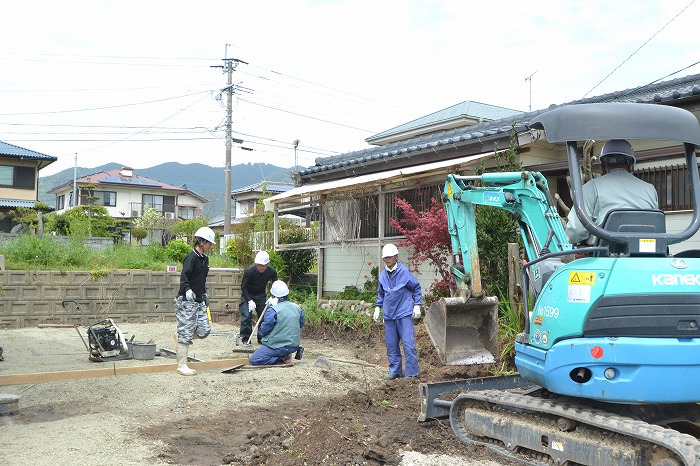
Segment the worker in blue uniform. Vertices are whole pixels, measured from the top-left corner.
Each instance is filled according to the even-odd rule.
[[[262,346],[250,355],[249,360],[251,365],[271,365],[281,363],[290,363],[293,354],[297,352],[297,358],[300,359],[301,353],[300,343],[301,339],[301,328],[304,324],[305,318],[303,311],[300,306],[288,300],[289,290],[285,282],[278,280],[272,284],[270,291],[273,296],[268,300],[266,308],[261,318],[262,322],[259,327],[258,334],[261,338]]]
[[[384,327],[387,356],[389,363],[389,373],[384,380],[393,380],[403,375],[400,345],[403,346],[405,361],[405,377],[419,377],[419,372],[413,320],[421,317],[422,292],[419,282],[405,265],[398,261],[398,248],[393,244],[386,244],[382,250],[382,258],[386,266],[380,273],[378,279],[378,291],[375,305],[374,320],[378,321],[381,313],[384,323]]]

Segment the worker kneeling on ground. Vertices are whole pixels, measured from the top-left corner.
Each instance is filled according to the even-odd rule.
[[[292,355],[296,352],[299,360],[302,350],[300,346],[301,330],[305,321],[305,316],[300,306],[288,300],[289,289],[283,281],[277,280],[272,284],[270,292],[273,296],[268,301],[269,305],[261,317],[262,321],[259,327],[258,334],[261,338],[262,346],[249,356],[251,365],[271,365],[291,362]]]

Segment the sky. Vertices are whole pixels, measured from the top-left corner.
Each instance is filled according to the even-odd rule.
[[[232,123],[233,137],[244,141],[231,149],[231,163],[263,162],[282,167],[312,166],[317,158],[368,148],[365,138],[467,100],[525,111],[700,72],[696,22],[700,11],[697,0],[589,1],[341,0],[115,0],[9,0],[1,4],[0,53],[0,140],[59,158],[40,172],[43,177],[77,165],[90,168],[113,162],[140,169],[168,162],[199,163],[222,168],[226,161],[227,76],[222,67],[225,58],[235,59]]]

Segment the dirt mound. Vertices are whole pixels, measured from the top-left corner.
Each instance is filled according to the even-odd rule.
[[[423,454],[452,455],[459,459],[453,459],[444,464],[512,464],[497,457],[485,448],[465,445],[455,438],[446,420],[435,420],[422,423],[416,422],[419,411],[419,382],[437,381],[478,375],[476,371],[442,366],[423,325],[416,326],[421,374],[419,381],[399,379],[379,384],[358,380],[358,388],[350,390],[346,395],[315,403],[311,393],[299,393],[296,400],[284,400],[274,397],[274,387],[261,387],[260,397],[267,402],[260,409],[227,409],[207,418],[190,418],[186,425],[161,425],[144,433],[164,441],[170,445],[161,458],[164,462],[182,464],[285,465],[314,464],[401,464],[403,452],[415,451]],[[370,363],[386,365],[385,349],[381,333],[360,337],[353,333],[335,332],[331,345],[353,348],[357,357]],[[324,376],[331,380],[339,375],[328,371]],[[321,337],[329,344],[328,334],[321,331]],[[435,464],[433,460],[410,464]],[[475,458],[478,462],[465,461],[464,458]],[[184,444],[188,445],[186,449],[178,448]]]

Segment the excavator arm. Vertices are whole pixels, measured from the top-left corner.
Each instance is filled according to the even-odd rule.
[[[450,365],[480,364],[494,362],[498,347],[498,301],[496,297],[486,296],[482,288],[479,263],[475,211],[477,205],[496,207],[510,212],[517,218],[528,258],[532,260],[548,253],[555,253],[572,249],[566,238],[562,222],[544,176],[535,171],[489,173],[477,176],[448,175],[443,194],[443,201],[446,207],[454,263],[452,272],[458,291],[456,297],[442,299],[432,304],[425,318],[426,328],[443,361]],[[556,258],[536,264],[533,268],[536,282],[540,287],[551,272],[561,265],[560,259]]]
[[[537,172],[523,171],[521,172],[501,172],[472,176],[448,175],[443,194],[443,201],[446,207],[454,263],[453,272],[458,289],[466,289],[471,297],[483,297],[480,277],[475,214],[475,205],[481,205],[495,207],[512,213],[519,222],[521,236],[529,262],[547,253],[570,250],[572,246],[567,240],[562,222],[544,176]]]

